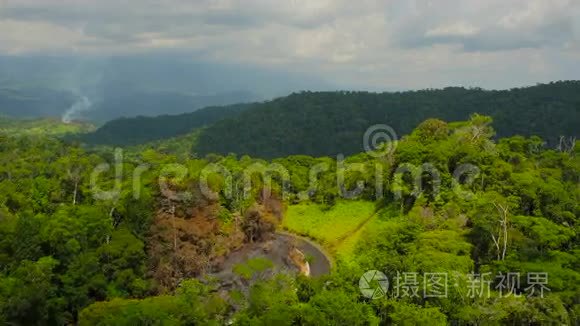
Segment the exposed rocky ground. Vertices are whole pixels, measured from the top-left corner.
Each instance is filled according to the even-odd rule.
[[[297,247],[296,240],[290,236],[275,233],[283,214],[283,206],[281,200],[274,198],[262,199],[246,209],[243,215],[231,214],[224,218],[224,208],[217,203],[200,196],[186,202],[177,202],[166,199],[162,201],[150,232],[149,246],[150,264],[150,272],[156,281],[159,292],[170,292],[185,278],[213,278],[218,280],[220,287],[231,288],[245,288],[251,283],[252,279],[277,273],[294,273],[310,274],[310,266],[307,261],[307,256]],[[248,268],[242,264],[253,261],[262,261],[260,270],[248,272],[253,275],[241,275],[234,270]]]

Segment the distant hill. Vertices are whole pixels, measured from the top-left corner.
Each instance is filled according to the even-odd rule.
[[[234,117],[251,106],[248,104],[237,104],[235,105],[216,107],[209,107],[192,112],[178,115],[165,115],[154,117],[150,117],[140,116],[132,118],[122,118],[110,121],[106,123],[94,132],[76,136],[75,139],[91,144],[108,145],[136,145],[186,134],[197,128],[203,127],[209,125],[227,117]]]
[[[131,117],[139,115],[150,116],[187,113],[204,107],[229,105],[269,99],[303,89],[329,90],[338,88],[315,76],[250,65],[222,64],[196,60],[185,54],[156,53],[152,54],[118,55],[110,57],[34,55],[0,56],[0,114],[21,118],[60,117],[74,109],[74,104],[85,98],[90,107],[75,111],[73,119],[101,123],[124,116]]]
[[[439,118],[446,121],[466,120],[473,112],[492,116],[494,120],[493,126],[500,137],[514,135],[537,135],[553,143],[561,136],[578,136],[580,121],[580,81],[566,81],[508,90],[490,90],[450,87],[445,89],[379,93],[346,91],[336,92],[309,92],[295,93],[269,102],[206,108],[192,113],[173,116],[145,117],[115,120],[106,124],[93,133],[82,136],[83,140],[93,144],[135,145],[166,138],[182,135],[202,126],[207,127],[197,133],[196,152],[201,155],[212,153],[222,154],[235,153],[267,158],[280,157],[295,154],[318,156],[355,153],[363,150],[363,136],[367,128],[375,124],[386,124],[393,128],[399,137],[409,133],[418,124],[428,118]]]
[[[223,106],[238,103],[252,102],[256,100],[256,96],[248,92],[241,92],[222,93],[211,95],[193,95],[171,92],[152,92],[137,91],[125,93],[107,93],[106,97],[94,102],[92,107],[87,112],[83,112],[81,116],[88,120],[105,122],[115,118],[124,117],[143,116],[176,115],[191,112],[209,106]]]
[[[4,87],[0,86],[0,114],[16,118],[60,117],[75,101],[74,96],[68,92],[53,90],[45,88],[24,88]]]
[[[428,118],[439,118],[446,121],[466,120],[472,112],[492,116],[494,120],[493,126],[500,137],[515,135],[537,135],[553,143],[561,136],[577,136],[580,132],[580,81],[566,81],[508,90],[489,90],[452,87],[438,90],[427,90],[387,93],[351,92],[302,92],[253,106],[238,116],[222,120],[203,130],[197,140],[197,152],[202,155],[210,153],[226,154],[235,153],[267,158],[280,157],[295,154],[303,154],[317,156],[355,153],[363,150],[363,136],[367,128],[375,124],[386,124],[393,128],[399,136],[407,134],[418,124]]]
[[[90,105],[72,114],[72,119],[103,123],[109,120],[125,116],[156,116],[160,114],[176,114],[187,113],[208,106],[220,106],[246,102],[255,101],[256,96],[248,92],[233,92],[210,95],[191,95],[173,92],[145,91],[132,91],[124,92],[117,90],[98,95],[86,93],[73,93],[69,91],[63,91],[44,88],[0,88],[0,114],[19,119],[54,118],[61,118],[84,96]]]

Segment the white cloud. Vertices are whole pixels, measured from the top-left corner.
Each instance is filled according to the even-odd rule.
[[[474,35],[478,33],[480,29],[477,27],[465,22],[455,22],[457,23],[448,24],[436,27],[437,28],[429,29],[424,35],[428,37],[437,36],[469,36]]]
[[[19,54],[34,51],[77,50],[75,44],[85,38],[78,30],[74,30],[60,26],[45,22],[26,22],[8,19],[0,21],[0,51],[10,54]]]

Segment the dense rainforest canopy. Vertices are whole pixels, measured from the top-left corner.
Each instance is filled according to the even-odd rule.
[[[468,324],[575,324],[580,322],[580,249],[579,244],[580,154],[573,142],[555,149],[539,137],[500,137],[507,134],[534,133],[554,137],[546,121],[566,135],[576,132],[573,123],[578,120],[578,84],[562,83],[508,91],[491,91],[456,89],[387,94],[351,93],[304,93],[269,102],[206,129],[199,139],[202,152],[184,156],[176,142],[192,143],[186,137],[117,152],[90,148],[33,133],[0,133],[0,323],[27,325],[67,324],[94,325],[183,325],[200,324],[273,325]],[[262,243],[277,229],[309,237],[323,247],[334,261],[330,275],[307,277],[291,273],[267,273],[273,264],[261,259],[234,265],[237,281],[227,286],[216,276],[226,257],[247,246]],[[363,152],[343,157],[283,156],[289,152],[332,154],[336,151],[355,152],[368,122],[382,122],[386,120],[407,135],[385,152]],[[370,270],[382,271],[392,284],[381,298],[367,298],[359,288],[362,274]],[[447,274],[446,296],[428,297],[423,295],[425,273]],[[207,151],[230,152],[229,142],[242,152],[279,157],[269,161],[248,156],[201,155]],[[475,109],[496,116],[494,123],[488,116],[474,115],[466,121],[449,123],[436,119],[420,120],[430,116],[462,117]],[[508,289],[496,275],[521,275]],[[251,174],[252,188],[243,182],[248,168],[263,173]],[[395,293],[394,286],[403,274],[406,287]],[[322,165],[315,188],[310,172]],[[475,293],[474,280],[490,286]],[[208,167],[227,172],[206,174]],[[200,190],[204,182],[214,196]],[[320,102],[334,103],[322,110]],[[393,116],[407,107],[406,115]],[[482,275],[492,275],[487,284]]]

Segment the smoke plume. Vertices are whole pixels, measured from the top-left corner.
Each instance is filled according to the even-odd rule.
[[[85,96],[79,96],[76,102],[72,104],[70,108],[63,114],[62,118],[62,122],[69,123],[77,119],[81,118],[81,114],[86,111],[90,109],[92,105],[91,101]]]

